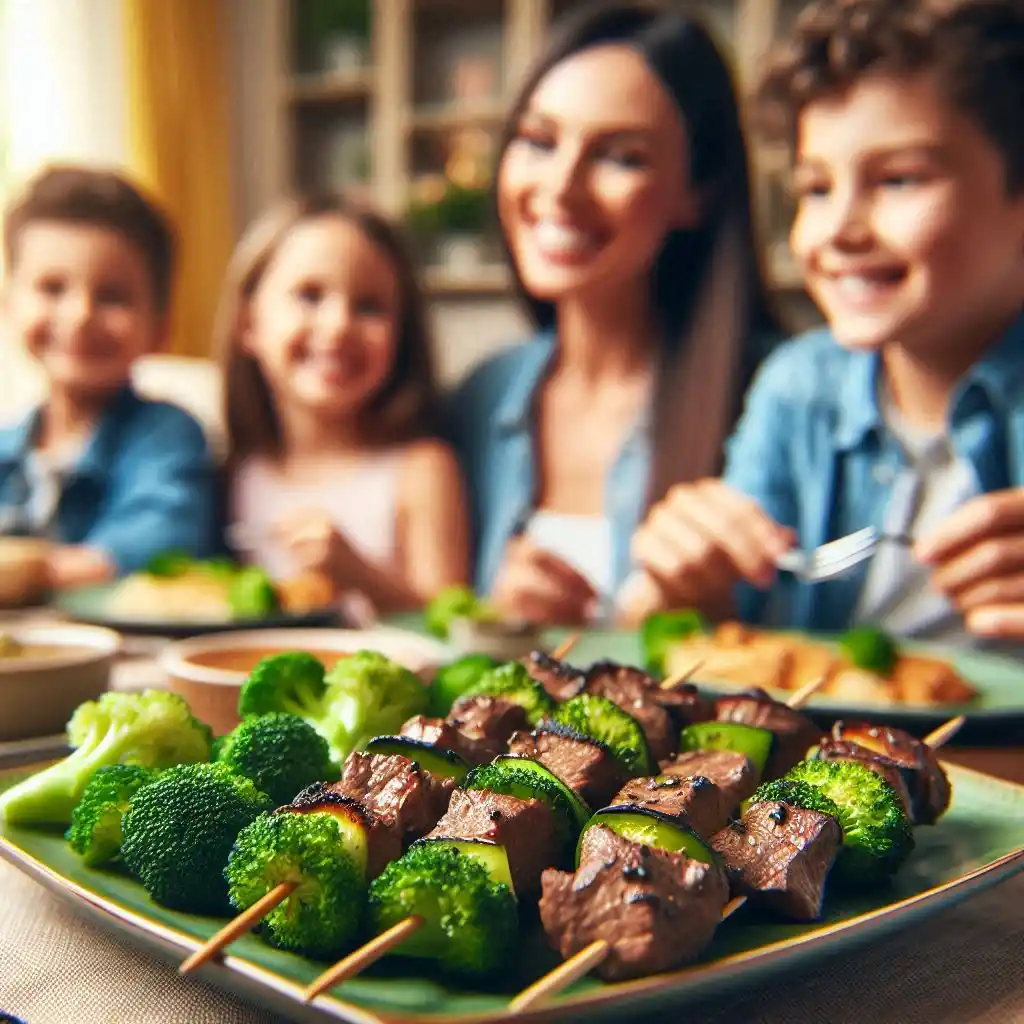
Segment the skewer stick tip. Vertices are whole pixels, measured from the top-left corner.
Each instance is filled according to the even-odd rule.
[[[571,634],[563,640],[552,652],[551,657],[556,660],[561,660],[565,658],[575,646],[579,639],[579,634]]]
[[[425,923],[422,917],[414,915],[399,922],[375,937],[325,971],[306,987],[302,995],[303,1002],[308,1003],[325,991],[359,973],[402,943]]]
[[[234,918],[184,961],[179,965],[179,973],[185,975],[199,968],[215,957],[233,942],[251,929],[295,890],[295,883],[288,882],[277,885],[258,901]]]
[[[948,721],[931,732],[924,738],[923,743],[932,749],[936,749],[944,745],[955,736],[966,722],[966,716],[960,715]]]
[[[678,672],[665,679],[661,684],[662,689],[670,690],[690,680],[700,669],[704,664],[704,659],[700,659],[693,663],[681,672]]]
[[[604,961],[612,948],[604,939],[598,939],[567,959],[563,963],[536,982],[524,990],[511,1001],[508,1007],[510,1013],[517,1014],[529,1009],[560,992]]]
[[[827,674],[823,674],[811,680],[795,692],[786,702],[787,706],[793,709],[799,709],[820,689],[824,686],[828,679]]]

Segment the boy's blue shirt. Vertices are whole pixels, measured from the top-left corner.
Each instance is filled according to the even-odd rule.
[[[215,547],[218,498],[216,467],[202,427],[187,413],[174,405],[143,399],[129,386],[112,398],[81,455],[65,478],[52,532],[57,542],[100,548],[112,558],[120,575],[141,570],[154,555],[171,549],[206,558]],[[0,431],[0,507],[23,506],[28,498],[27,466],[42,409],[36,409],[18,424]]]
[[[842,348],[825,327],[781,345],[764,363],[748,394],[744,414],[728,445],[724,482],[755,499],[770,517],[796,530],[801,548],[810,548],[867,526],[881,530],[892,481],[904,463],[903,451],[885,429],[878,393],[879,353]],[[955,390],[948,417],[949,436],[955,450],[973,469],[979,494],[1024,485],[1024,313],[964,376]],[[766,593],[744,585],[738,588],[738,615],[747,622],[821,630],[842,630],[851,622],[868,567],[866,562],[848,577],[810,586],[785,575]]]

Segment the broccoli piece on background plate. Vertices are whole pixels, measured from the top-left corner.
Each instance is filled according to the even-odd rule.
[[[504,663],[489,671],[483,673],[478,682],[467,690],[463,696],[467,698],[479,696],[490,696],[518,704],[524,709],[528,722],[533,726],[537,725],[542,718],[552,713],[555,707],[554,702],[541,685],[531,678],[524,664],[513,661]]]
[[[229,910],[227,887],[223,872],[238,833],[273,805],[269,797],[257,789],[251,780],[235,774],[223,763],[181,765],[168,770],[137,791],[124,818],[122,854],[125,865],[138,878],[155,902],[172,909],[201,914],[226,914]]]
[[[184,699],[170,692],[149,690],[138,693],[107,692],[95,701],[85,702],[76,709],[67,727],[69,745],[74,748],[70,755],[26,779],[0,796],[0,817],[14,825],[53,824],[67,826],[89,780],[99,767],[118,764],[136,764],[156,770],[191,762],[204,762],[209,760],[212,737],[210,729],[194,717]]]
[[[263,919],[260,932],[275,946],[319,959],[335,959],[350,949],[359,937],[366,902],[365,849],[357,847],[340,817],[327,813],[291,813],[284,809],[276,813],[262,815],[239,832],[224,872],[231,904],[239,911],[248,908],[281,883],[293,883],[295,890]]]
[[[412,915],[422,917],[424,925],[391,953],[395,955],[435,960],[447,974],[473,979],[493,974],[512,962],[518,937],[517,901],[508,885],[498,882],[479,859],[463,853],[451,844],[429,843],[412,847],[399,859],[391,862],[370,885],[369,914],[374,932],[380,933]]]
[[[482,681],[484,674],[497,667],[499,663],[489,656],[482,654],[469,654],[441,667],[437,672],[431,684],[427,714],[433,717],[446,717],[454,703]]]
[[[285,712],[274,712],[266,715],[246,718],[230,733],[216,742],[216,760],[226,765],[234,772],[250,779],[278,805],[286,804],[313,782],[336,780],[339,771],[331,760],[327,742],[311,725],[298,715]]]
[[[696,633],[708,632],[708,624],[699,612],[689,609],[653,613],[643,622],[640,632],[640,639],[647,671],[660,675],[665,672],[665,657],[671,645]]]
[[[835,814],[843,832],[843,845],[834,869],[837,879],[852,886],[876,883],[894,874],[914,848],[913,830],[898,794],[882,777],[863,764],[853,761],[832,761],[804,760],[789,771],[783,780],[803,783],[820,791],[835,804],[838,810]],[[786,799],[780,796],[764,796],[759,794],[776,792],[767,784],[754,793],[754,799]],[[801,807],[799,794],[794,792],[789,801]],[[825,810],[822,804],[814,804],[810,809]]]
[[[462,586],[453,586],[442,590],[430,601],[425,610],[425,624],[428,632],[441,639],[448,639],[452,619],[470,619],[480,621],[491,621],[497,619],[497,615],[487,602],[481,599],[469,588]]]
[[[840,640],[840,649],[853,664],[860,668],[884,677],[891,675],[898,659],[898,648],[892,637],[883,631],[873,627],[866,626],[848,630]]]
[[[136,791],[156,777],[156,773],[139,765],[119,764],[99,768],[88,781],[82,795],[72,814],[72,823],[66,834],[69,844],[88,866],[99,866],[116,860],[120,856],[122,840],[122,820]]]
[[[280,610],[280,606],[277,593],[272,581],[262,568],[251,566],[242,569],[231,577],[228,586],[228,604],[233,618],[242,620],[266,618]]]

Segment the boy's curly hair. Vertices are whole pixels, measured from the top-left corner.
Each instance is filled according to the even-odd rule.
[[[1024,0],[816,0],[803,8],[789,36],[770,58],[756,94],[754,112],[757,126],[771,140],[794,144],[799,115],[807,103],[842,92],[870,73],[931,74],[949,101],[984,131],[1004,157],[1009,192],[1015,193],[1024,188]]]

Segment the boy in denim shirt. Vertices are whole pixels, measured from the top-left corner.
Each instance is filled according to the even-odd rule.
[[[159,349],[166,340],[173,275],[174,239],[165,217],[133,187],[114,173],[68,167],[45,170],[5,211],[4,240],[7,275],[4,310],[11,341],[19,340],[41,365],[48,383],[48,399],[21,424],[0,432],[0,514],[2,531],[48,536],[58,543],[51,560],[52,584],[58,587],[94,582],[140,569],[156,553],[173,548],[202,556],[209,550],[214,529],[215,469],[202,428],[182,409],[142,399],[130,386],[131,367],[139,357]]]
[[[858,622],[876,622],[896,633],[966,643],[978,638],[1024,640],[1024,9],[1019,0],[821,0],[803,11],[786,47],[769,69],[761,90],[762,107],[793,148],[797,210],[790,241],[809,290],[829,324],[782,347],[767,361],[749,393],[744,416],[730,444],[724,479],[679,486],[650,516],[635,538],[634,553],[644,572],[629,609],[633,618],[664,606],[699,606],[715,616],[737,615],[748,621],[834,631]],[[885,537],[875,557],[849,576],[813,586],[776,572],[775,559],[793,544],[809,548],[870,525]]]

